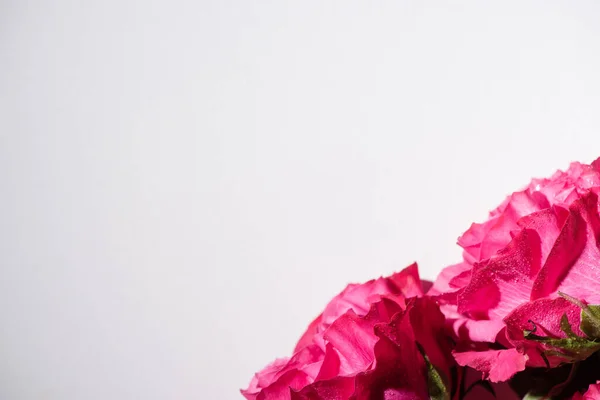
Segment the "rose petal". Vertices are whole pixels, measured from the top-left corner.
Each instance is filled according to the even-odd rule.
[[[473,275],[470,284],[458,295],[458,312],[467,313],[478,319],[494,318],[501,319],[516,307],[529,299],[533,283],[532,279],[540,268],[540,260],[541,256],[539,235],[535,231],[526,229],[521,232],[512,242],[495,257],[479,268],[473,271]]]
[[[527,357],[515,349],[507,349],[505,350],[470,351],[459,353],[453,353],[455,359],[458,364],[462,366],[468,366],[484,373],[484,379],[488,379],[492,382],[501,382],[506,381],[518,372],[523,371],[525,368]]]
[[[597,245],[600,237],[600,218],[598,214],[598,198],[596,194],[589,192],[570,207],[570,218],[571,224],[561,232],[561,236],[534,284],[533,299],[549,295],[558,290],[570,295],[594,304],[600,303],[600,250]]]
[[[337,400],[344,400],[349,399],[354,392],[354,377],[339,377],[329,380],[316,382],[305,387],[298,392],[294,391],[291,392],[291,400],[316,400],[320,399]]]

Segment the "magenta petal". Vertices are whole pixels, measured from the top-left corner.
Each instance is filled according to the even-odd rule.
[[[582,201],[586,203],[587,196],[572,205],[559,235],[556,239],[547,259],[539,273],[534,284],[531,295],[531,300],[545,297],[554,292],[558,287],[563,277],[567,274],[568,270],[578,258],[586,245],[586,224],[579,210],[579,206]],[[593,207],[597,207],[594,203]]]
[[[340,369],[340,359],[338,354],[333,347],[331,343],[328,343],[326,347],[326,351],[318,374],[315,380],[317,381],[330,379],[335,377],[339,375]]]
[[[507,380],[517,373],[524,370],[526,365],[527,357],[515,349],[507,349],[505,350],[471,351],[453,354],[455,359],[459,365],[471,367],[479,371],[484,373],[484,377],[493,382],[502,382]]]
[[[397,273],[393,275],[388,279],[398,287],[397,291],[391,291],[394,293],[401,293],[405,298],[415,297],[419,297],[424,294],[418,270],[418,264],[414,263]]]
[[[541,264],[546,263],[547,259],[553,248],[569,215],[569,211],[564,208],[558,206],[554,206],[526,216],[518,221],[519,226],[523,229],[535,230],[539,234],[541,245]]]
[[[338,377],[330,380],[316,382],[303,388],[301,391],[291,391],[291,400],[326,400],[347,400],[354,392],[354,377]]]
[[[524,216],[549,207],[549,202],[543,194],[535,191],[526,191],[528,190],[514,193],[504,201],[502,205],[492,212],[489,220],[482,224],[472,224],[469,230],[459,238],[458,244],[465,249],[465,259],[471,263],[481,261],[489,258],[493,256],[507,244],[511,239],[510,232],[518,228],[517,221]]]
[[[458,311],[479,319],[492,318],[502,319],[515,308],[524,302],[528,301],[533,283],[532,279],[540,268],[541,254],[539,235],[535,231],[526,229],[522,231],[496,256],[480,267],[474,269],[471,281],[458,297]]]
[[[544,267],[535,283],[534,290],[537,297],[551,294],[557,290],[561,291],[576,298],[585,300],[589,303],[600,304],[600,250],[597,245],[600,238],[600,218],[598,214],[598,198],[596,194],[589,192],[570,207],[574,222],[565,235],[563,244],[557,241],[555,259],[550,265],[550,259],[553,255],[549,256],[548,265]]]
[[[351,310],[357,315],[362,316],[368,313],[372,304],[378,302],[382,296],[391,295],[409,297],[422,296],[423,292],[421,282],[419,276],[417,264],[415,262],[401,271],[385,278],[380,278],[369,281],[363,284],[350,284],[337,296],[327,305],[321,316],[321,328],[327,328],[337,318],[345,313],[346,311]]]
[[[309,377],[299,371],[291,370],[281,376],[278,380],[262,390],[255,400],[291,400],[291,390],[298,390],[310,383]]]
[[[373,349],[377,339],[373,331],[374,323],[358,316],[351,310],[334,322],[324,334],[325,340],[331,344],[338,352],[340,356],[340,374],[347,375],[361,371],[368,367],[374,360],[374,356]]]
[[[541,336],[547,336],[557,338],[567,338],[566,334],[561,329],[560,322],[563,315],[566,315],[569,322],[574,333],[579,336],[585,336],[580,329],[581,315],[581,309],[572,303],[562,298],[557,298],[553,299],[541,299],[531,302],[526,303],[517,308],[510,314],[504,320],[507,326],[507,333],[510,340],[524,340],[523,330],[533,330],[533,323],[536,327],[536,335]]]
[[[523,331],[535,329],[535,335],[556,338],[567,338],[566,333],[562,331],[560,324],[561,318],[566,315],[574,335],[585,336],[580,329],[581,317],[581,311],[579,307],[562,298],[555,299],[541,299],[524,304],[516,309],[505,318],[507,329],[507,337],[512,344],[528,355],[528,366],[535,367],[545,367],[547,362],[554,367],[565,361],[561,358],[549,355],[544,359],[540,354],[546,349],[542,343],[525,339]]]

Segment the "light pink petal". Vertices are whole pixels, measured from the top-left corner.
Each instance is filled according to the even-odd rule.
[[[458,238],[458,243],[464,250],[463,258],[469,263],[474,263],[481,260],[481,245],[486,234],[496,222],[495,218],[483,223],[473,223],[467,231],[462,236]]]
[[[289,358],[281,358],[275,360],[266,366],[261,372],[254,375],[247,389],[240,392],[249,400],[254,400],[262,388],[267,385],[276,380],[276,376],[281,373],[281,372],[289,362]]]
[[[463,315],[457,312],[456,306],[452,305],[442,305],[440,308],[444,314],[448,325],[451,326],[453,331],[457,338],[464,341],[487,342],[491,343],[496,341],[496,338],[499,332],[505,327],[505,322],[499,319],[487,320],[474,320]]]
[[[432,287],[426,295],[432,296],[454,292],[466,285],[467,284],[470,277],[470,272],[472,265],[465,262],[449,266],[443,269],[434,282]],[[465,285],[460,286],[461,281],[455,282],[457,281],[452,282],[455,278],[463,273],[467,273],[468,278],[463,281]]]
[[[305,332],[298,341],[294,350],[294,354],[303,348],[307,346],[312,344],[315,336],[319,330],[319,326],[321,323],[322,315],[320,315],[312,321]]]
[[[484,379],[488,379],[492,382],[502,382],[506,381],[518,372],[523,371],[525,368],[527,357],[515,349],[508,349],[504,350],[470,351],[458,353],[454,353],[454,357],[458,364],[462,366],[468,366],[477,370],[483,373]]]

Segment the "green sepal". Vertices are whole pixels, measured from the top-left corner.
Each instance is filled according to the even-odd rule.
[[[563,314],[560,323],[560,328],[567,336],[567,338],[554,338],[545,336],[541,336],[534,334],[535,330],[524,330],[524,336],[526,339],[536,341],[544,344],[550,348],[543,352],[547,355],[559,356],[567,361],[572,362],[585,359],[600,349],[600,341],[590,340],[590,338],[577,336],[573,331],[566,314]],[[583,316],[582,323],[583,325]]]
[[[428,379],[427,378],[428,385],[428,389],[430,400],[450,400],[451,396],[445,381],[440,373],[435,366],[431,363],[422,346],[417,342],[417,346],[425,361],[427,369]]]
[[[586,338],[578,337],[573,337],[557,339],[548,337],[544,337],[532,334],[529,334],[525,339],[536,341],[557,349],[565,351],[569,353],[574,353],[577,355],[576,359],[583,359],[587,357],[600,349],[600,342],[592,341]]]
[[[560,326],[561,330],[566,334],[568,338],[576,338],[577,336],[573,331],[570,323],[566,314],[562,314],[564,315],[561,317]]]
[[[581,322],[580,327],[581,331],[585,333],[589,338],[594,339],[600,339],[600,305],[588,305],[584,308],[582,308],[581,315]]]
[[[600,305],[589,305],[576,298],[559,291],[558,295],[570,302],[578,306],[581,310],[581,318],[580,329],[591,339],[600,339]]]

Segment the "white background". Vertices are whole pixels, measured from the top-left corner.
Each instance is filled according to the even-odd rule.
[[[204,399],[236,399],[255,371],[277,356],[287,355],[311,318],[349,281],[361,281],[397,270],[417,259],[427,279],[461,256],[455,240],[475,220],[480,220],[508,193],[575,160],[590,162],[600,154],[600,3],[596,1],[487,2],[405,1],[197,1],[188,3],[145,1],[36,1],[4,0],[0,2],[0,398],[9,400]]]

